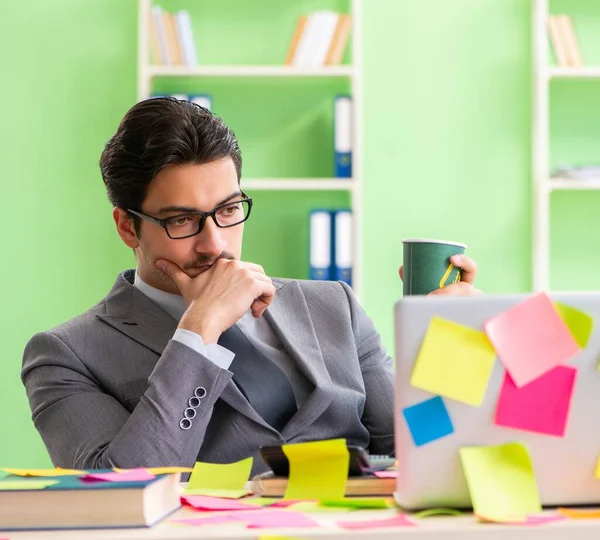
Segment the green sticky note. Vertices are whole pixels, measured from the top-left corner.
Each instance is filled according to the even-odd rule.
[[[429,517],[441,515],[459,516],[463,514],[460,510],[447,508],[434,508],[424,510],[411,514],[411,517],[419,519],[423,519]]]
[[[346,498],[334,500],[321,500],[320,505],[328,507],[359,509],[381,509],[393,507],[394,505],[393,499],[389,498],[373,497],[362,498],[356,497]]]
[[[479,406],[483,401],[496,356],[495,351],[485,333],[454,322],[437,317],[432,317],[416,361],[410,382],[415,387],[474,406]]]
[[[582,349],[586,347],[592,331],[593,325],[593,319],[582,311],[567,305],[557,302],[553,302],[554,306],[565,323],[568,327],[576,342]]]
[[[349,453],[344,439],[329,440],[283,445],[282,449],[289,461],[289,478],[284,497],[286,499],[340,499],[344,498],[349,466]]]
[[[198,495],[222,498],[231,499],[239,499],[246,496],[251,494],[252,492],[244,489],[240,490],[222,489],[187,489],[184,491],[184,495]]]
[[[522,443],[510,443],[496,446],[465,447],[460,448],[460,457],[472,500],[475,515],[496,519],[517,518],[541,511],[541,507],[537,485],[531,461],[527,448]]]
[[[17,479],[15,480],[0,480],[0,491],[8,490],[41,490],[53,485],[58,484],[60,480],[33,480]]]
[[[253,458],[251,457],[237,462],[226,464],[220,464],[196,462],[194,466],[187,485],[187,490],[232,490],[239,491],[244,490],[247,482],[249,478],[253,463]]]

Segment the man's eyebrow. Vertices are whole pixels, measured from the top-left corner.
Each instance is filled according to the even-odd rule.
[[[171,213],[175,212],[180,213],[192,213],[200,211],[197,207],[185,206],[171,205],[159,209],[158,214]],[[242,195],[241,191],[236,191],[238,192],[233,193],[217,203],[216,207],[217,207],[229,201]]]

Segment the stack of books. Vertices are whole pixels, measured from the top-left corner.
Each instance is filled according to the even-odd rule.
[[[165,66],[179,65],[194,66],[198,63],[190,16],[188,11],[182,10],[175,13],[170,13],[157,6],[152,6],[149,29],[150,46],[153,64]]]
[[[296,27],[285,61],[286,65],[301,67],[315,67],[339,65],[343,58],[349,39],[352,23],[351,15],[325,10],[321,10],[299,17]]]
[[[578,41],[574,30],[574,26],[570,17],[566,15],[550,15],[549,20],[549,33],[558,66],[563,67],[583,67],[583,62]]]

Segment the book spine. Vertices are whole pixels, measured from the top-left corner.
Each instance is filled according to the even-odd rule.
[[[181,25],[185,39],[187,53],[188,59],[188,66],[195,66],[198,64],[198,60],[196,48],[194,38],[192,26],[190,13],[183,9],[180,13]]]
[[[351,15],[347,14],[340,14],[336,30],[324,63],[326,65],[337,65],[341,64],[349,39],[351,29],[352,21]]]
[[[153,6],[151,9],[152,18],[153,17],[159,44],[161,60],[163,65],[172,65],[172,61],[169,52],[163,19],[163,10],[158,6]]]
[[[562,35],[561,26],[556,15],[550,15],[548,20],[550,38],[552,43],[557,63],[561,67],[569,67],[569,62],[566,48],[566,44]]]
[[[351,96],[345,95],[340,95],[335,98],[334,113],[334,139],[335,161],[335,177],[340,178],[352,178],[352,101]]]
[[[295,30],[285,59],[284,64],[289,66],[293,64],[294,58],[297,53],[299,43],[304,32],[306,28],[307,16],[303,15],[298,18]]]
[[[317,280],[329,280],[331,277],[330,273],[331,265],[331,213],[327,210],[313,210],[310,215],[310,233],[309,237],[310,243],[310,279]]]
[[[175,20],[173,14],[167,12],[163,12],[163,20],[169,52],[173,65],[183,65],[183,58],[181,49],[177,34]]]
[[[350,209],[332,211],[333,232],[334,236],[333,241],[334,249],[332,279],[344,282],[352,287],[352,215]]]
[[[321,11],[318,15],[319,19],[318,30],[314,52],[311,62],[311,67],[321,67],[325,64],[325,60],[333,38],[337,25],[340,16],[335,12],[331,11]]]
[[[299,40],[297,49],[292,64],[298,67],[306,67],[310,66],[313,46],[316,38],[316,33],[319,31],[316,25],[318,22],[317,17],[317,13],[313,12],[308,15],[303,32],[302,33]]]
[[[565,15],[559,16],[562,32],[562,34],[565,38],[567,53],[568,53],[569,63],[571,67],[582,67],[583,63],[578,42],[571,17]]]

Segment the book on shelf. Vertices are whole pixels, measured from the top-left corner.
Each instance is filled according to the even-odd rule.
[[[335,177],[340,178],[351,178],[352,174],[353,120],[353,115],[352,98],[348,95],[337,95],[334,101],[334,145],[335,167]]]
[[[0,480],[0,529],[6,530],[130,527],[148,527],[157,523],[180,507],[180,473],[156,475],[151,480],[110,482],[105,481],[85,482],[81,480],[80,476],[72,475],[27,479],[10,476]],[[88,471],[96,473],[100,471]]]
[[[152,62],[156,65],[162,65],[171,66],[180,65],[193,66],[197,65],[197,56],[189,11],[183,10],[173,13],[168,12],[156,4],[151,9],[149,24],[149,35],[151,56]]]
[[[571,17],[564,15],[549,15],[548,26],[549,35],[555,55],[557,63],[559,67],[583,67],[583,62],[578,40],[576,35]]]
[[[347,47],[349,40],[352,23],[351,15],[339,13],[328,10],[320,10],[299,17],[284,61],[285,65],[300,67],[318,67],[336,65],[340,64]]]
[[[381,478],[369,475],[363,476],[351,476],[347,478],[345,496],[388,496],[392,495],[396,488],[396,478]],[[284,495],[287,487],[288,478],[275,476],[271,470],[252,478],[250,482],[250,490],[256,495],[264,497],[280,497]]]

